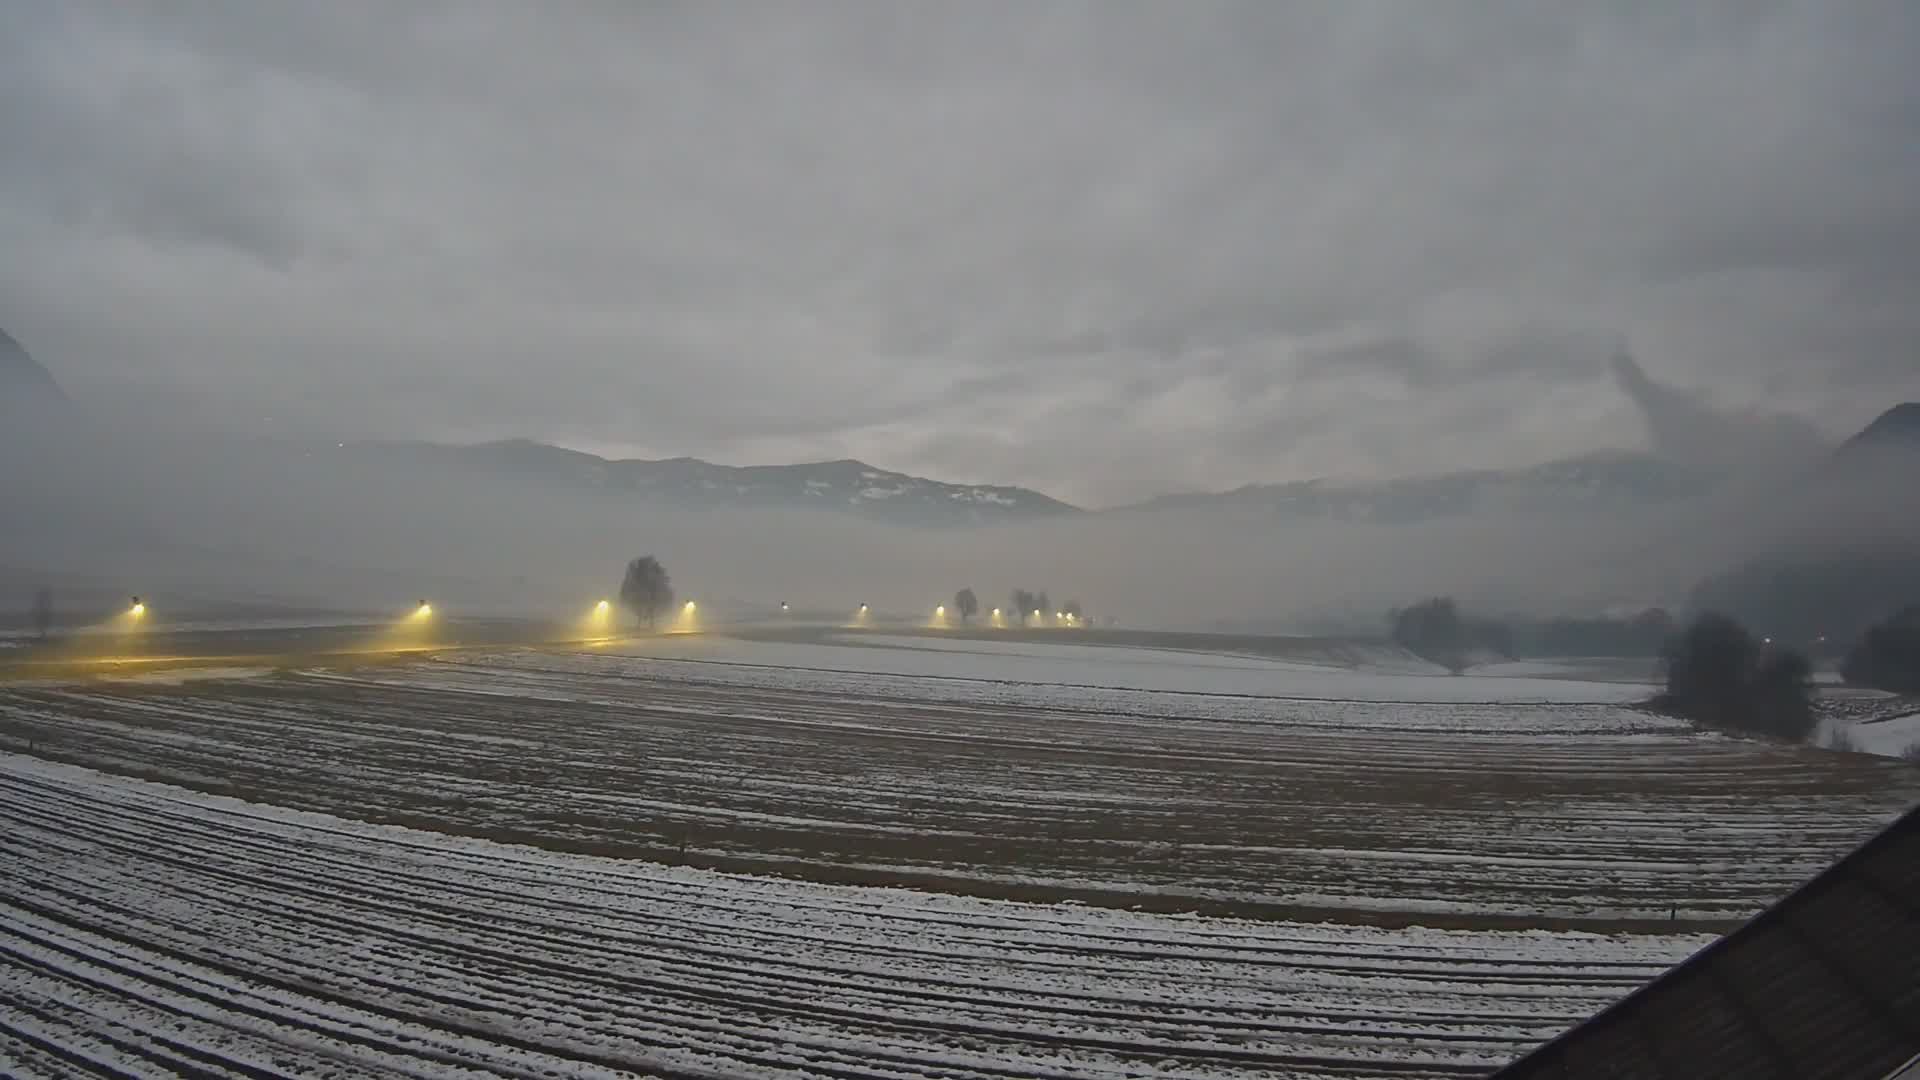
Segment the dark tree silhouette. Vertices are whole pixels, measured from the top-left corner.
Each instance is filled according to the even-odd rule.
[[[1730,616],[1707,612],[1694,619],[1667,646],[1662,657],[1666,673],[1666,690],[1653,701],[1658,708],[1711,726],[1803,741],[1812,733],[1815,723],[1809,696],[1810,662],[1797,651],[1767,647]]]
[[[954,601],[954,607],[960,616],[963,622],[971,619],[979,611],[979,603],[973,590],[969,587],[964,587],[955,594]]]
[[[1392,640],[1414,654],[1447,668],[1458,675],[1467,665],[1468,634],[1455,601],[1450,597],[1433,597],[1391,613],[1390,618]]]
[[[672,606],[674,596],[668,574],[657,559],[650,555],[633,559],[627,566],[619,594],[622,605],[650,628],[659,616]]]
[[[1847,682],[1905,694],[1920,693],[1920,605],[1911,605],[1867,630],[1859,642],[1849,651],[1842,664],[1841,673]]]
[[[1024,625],[1038,608],[1038,601],[1035,594],[1023,588],[1015,588],[1010,595],[1010,600],[1017,619]]]

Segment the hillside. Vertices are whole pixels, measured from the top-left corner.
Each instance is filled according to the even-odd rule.
[[[1888,409],[1866,427],[1846,441],[1839,450],[1843,454],[1853,453],[1863,449],[1893,448],[1920,451],[1920,402],[1906,402]]]
[[[1652,455],[1628,452],[1605,452],[1509,470],[1473,470],[1363,482],[1349,482],[1320,479],[1269,485],[1251,485],[1225,492],[1170,495],[1139,504],[1135,509],[1264,509],[1283,519],[1319,519],[1403,523],[1489,511],[1560,511],[1613,508],[1636,503],[1657,502],[1703,494],[1711,490],[1713,478]]]
[[[901,524],[928,525],[985,524],[1080,513],[1079,509],[1029,489],[1008,486],[951,484],[878,468],[853,459],[784,465],[726,466],[688,457],[657,460],[611,459],[523,439],[463,446],[413,442],[350,443],[345,449],[355,456],[486,471],[560,486],[634,496],[685,507],[803,509],[851,512]]]
[[[17,340],[0,327],[0,407],[11,411],[22,407],[35,408],[50,406],[64,407],[70,404],[69,399],[49,372],[31,356]]]

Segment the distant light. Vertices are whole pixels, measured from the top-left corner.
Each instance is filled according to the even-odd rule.
[[[135,618],[141,618],[146,612],[146,606],[139,596],[134,596],[129,609],[129,615]]]
[[[423,599],[419,601],[414,617],[421,618],[431,617],[433,610],[431,605],[427,600]]]
[[[337,444],[338,448],[344,448],[346,445],[343,441]]]
[[[944,616],[946,612],[944,605],[936,606],[935,613],[936,616]]]
[[[683,610],[688,613],[693,613],[696,609],[696,605],[694,601],[689,600],[684,605]]]
[[[1002,616],[1002,610],[997,607],[992,609],[991,614],[992,616],[997,618]]]
[[[867,612],[869,610],[869,606],[863,602],[859,607],[859,611],[863,613]]]
[[[609,612],[611,607],[610,602],[605,599],[601,599],[595,606],[595,611],[601,614],[605,614]]]
[[[1034,618],[1042,618],[1042,612],[1037,609],[1033,613]]]
[[[784,612],[790,610],[788,602],[782,601],[780,605],[780,609]]]
[[[1763,637],[1763,644],[1771,644],[1773,640],[1771,636]]]

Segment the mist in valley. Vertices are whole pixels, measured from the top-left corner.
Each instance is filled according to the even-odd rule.
[[[362,452],[336,443],[215,435],[169,428],[163,415],[106,421],[78,411],[64,423],[13,428],[8,460],[33,463],[0,474],[0,502],[9,513],[0,564],[13,593],[48,581],[94,605],[137,591],[181,610],[251,604],[372,612],[402,609],[427,594],[452,612],[562,617],[614,590],[626,559],[652,553],[666,564],[678,590],[722,617],[755,618],[788,601],[798,611],[924,613],[968,585],[993,607],[1015,586],[1047,590],[1056,603],[1077,598],[1095,618],[1137,627],[1377,631],[1386,610],[1425,595],[1446,594],[1479,611],[1524,615],[1597,614],[1660,606],[1683,610],[1700,581],[1758,559],[1907,551],[1920,539],[1920,501],[1898,497],[1915,457],[1899,447],[1840,456],[1792,419],[1720,413],[1633,368],[1624,385],[1646,411],[1652,452],[1712,471],[1717,486],[1703,496],[1547,510],[1484,505],[1467,512],[1414,522],[1285,518],[1262,506],[1136,507],[1005,524],[914,528],[841,512],[687,507],[633,492],[572,490],[506,471]],[[1708,453],[1742,445],[1739,457],[1690,458],[1689,438],[1715,431]]]

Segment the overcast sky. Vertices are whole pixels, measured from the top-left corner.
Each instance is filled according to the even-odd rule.
[[[1838,437],[1920,386],[1920,3],[1691,3],[946,3],[109,3],[0,1],[0,320],[80,399],[242,432],[466,439],[523,435],[611,454],[764,462],[849,456],[944,479],[1022,483],[1095,506],[1188,487],[1522,463],[1649,438],[1607,362],[1625,340],[1651,375],[1725,411],[1793,412]]]

